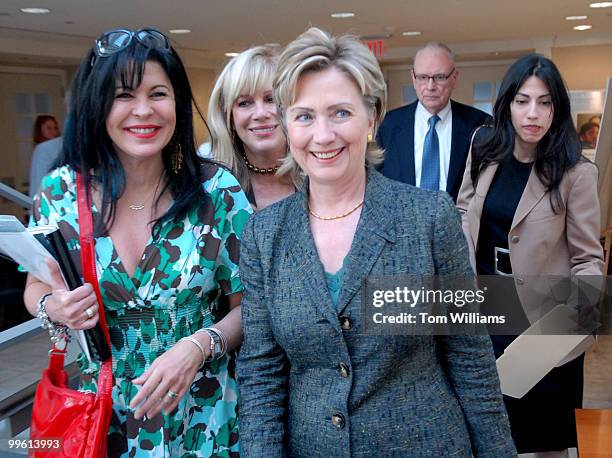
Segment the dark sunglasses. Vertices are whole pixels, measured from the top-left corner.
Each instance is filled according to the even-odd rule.
[[[145,28],[134,31],[125,29],[112,30],[103,33],[95,42],[94,50],[97,57],[108,57],[128,47],[134,38],[145,47],[169,50],[170,46],[168,39],[164,34],[152,28]]]

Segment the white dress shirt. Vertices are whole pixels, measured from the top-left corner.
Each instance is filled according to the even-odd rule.
[[[440,173],[439,186],[439,190],[446,191],[448,170],[450,161],[452,137],[452,117],[451,104],[449,100],[447,105],[437,114],[440,119],[437,123],[435,127],[439,142]],[[422,104],[418,102],[415,114],[414,131],[414,149],[415,171],[415,184],[420,187],[423,155],[423,150],[425,137],[429,129],[428,120],[432,116]]]

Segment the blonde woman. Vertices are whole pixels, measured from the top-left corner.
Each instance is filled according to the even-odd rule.
[[[227,165],[238,179],[254,208],[261,209],[292,194],[295,189],[289,178],[278,174],[279,167],[287,151],[287,144],[283,130],[278,118],[276,105],[272,93],[272,81],[278,58],[276,48],[271,46],[259,46],[248,49],[231,60],[224,69],[217,80],[210,99],[208,111],[208,119],[213,140],[212,157],[216,160]]]

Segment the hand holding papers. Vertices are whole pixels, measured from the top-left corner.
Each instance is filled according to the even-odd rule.
[[[69,251],[59,229],[54,226],[39,226],[27,230],[13,215],[0,215],[0,249],[39,279],[51,286],[53,291],[63,290],[66,295],[70,293],[83,285],[80,275],[71,259]],[[89,360],[95,359],[101,361],[107,360],[111,353],[99,323],[96,323],[94,327],[83,331],[77,329],[76,334],[80,345]],[[78,325],[70,324],[71,328],[86,327],[87,318]],[[94,315],[89,306],[84,313],[90,320]],[[63,322],[70,323],[70,317]]]

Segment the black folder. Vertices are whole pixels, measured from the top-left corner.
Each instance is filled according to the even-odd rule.
[[[73,290],[83,285],[82,281],[70,255],[67,245],[59,229],[46,234],[38,233],[33,235],[49,252],[54,257],[58,263],[69,290]],[[111,351],[105,337],[99,321],[95,327],[84,331],[85,336],[89,352],[93,360],[104,361],[108,359],[111,355]]]

